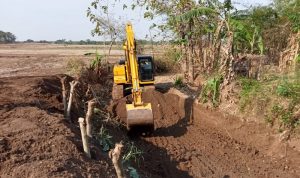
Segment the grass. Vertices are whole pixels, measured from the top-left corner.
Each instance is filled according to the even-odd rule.
[[[67,73],[70,75],[80,75],[85,66],[85,63],[81,60],[77,58],[71,58],[73,59],[69,59],[67,62],[66,69],[67,69]]]
[[[94,70],[99,68],[102,62],[103,58],[102,54],[101,56],[96,50],[95,57],[91,62],[90,64],[90,68]]]
[[[183,79],[184,78],[180,76],[176,76],[176,78],[174,80],[174,85],[176,88],[180,88],[184,86]]]
[[[241,91],[240,94],[240,109],[243,113],[245,110],[246,106],[251,104],[253,99],[253,97],[257,96],[257,94],[259,94],[261,88],[261,84],[259,81],[252,79],[244,78],[240,78]]]
[[[281,75],[269,77],[259,81],[252,79],[243,78],[239,79],[240,87],[241,85],[240,97],[240,101],[239,103],[241,111],[248,114],[252,112],[257,114],[257,116],[261,115],[265,115],[265,121],[273,126],[276,124],[279,126],[279,130],[289,129],[293,129],[300,125],[300,118],[294,114],[300,109],[300,88],[299,75],[290,74],[285,76]]]
[[[134,178],[138,178],[140,177],[137,171],[134,167],[130,166],[130,161],[133,161],[139,164],[140,159],[144,159],[142,155],[143,153],[143,151],[138,148],[138,147],[134,145],[134,142],[131,142],[126,144],[126,149],[124,154],[122,158],[122,163],[127,165],[124,166],[127,167],[128,172],[129,170],[130,177]]]
[[[127,151],[126,149],[125,153],[122,158],[123,160],[123,162],[130,161],[132,160],[138,163],[141,158],[144,158],[142,157],[143,151],[136,147],[132,141],[131,143],[127,144]]]

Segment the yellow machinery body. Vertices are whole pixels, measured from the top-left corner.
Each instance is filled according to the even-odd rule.
[[[120,85],[124,84],[128,85],[132,84],[130,78],[130,71],[126,69],[128,68],[126,64],[117,64],[119,65],[115,65],[113,69],[114,79],[114,83],[116,84],[120,84]],[[153,80],[145,81],[143,81],[139,80],[139,84],[142,85],[154,85],[154,78]]]
[[[126,120],[127,128],[129,131],[132,127],[141,126],[154,126],[153,119],[153,115],[152,110],[151,103],[144,103],[142,97],[142,85],[153,85],[154,83],[152,57],[147,56],[143,56],[139,58],[136,53],[136,45],[133,31],[132,26],[130,23],[126,25],[126,40],[123,46],[125,53],[125,61],[114,66],[113,70],[114,78],[114,82],[115,86],[122,86],[122,89],[117,92],[124,92],[124,86],[130,86],[132,95],[133,102],[130,104],[126,104],[127,117]]]

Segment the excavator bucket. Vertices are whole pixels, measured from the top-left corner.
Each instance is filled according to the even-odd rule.
[[[152,110],[151,103],[145,103],[141,106],[134,106],[134,104],[126,104],[127,116],[127,128],[129,131],[132,127],[139,126],[148,126],[153,127],[154,125],[153,113]]]

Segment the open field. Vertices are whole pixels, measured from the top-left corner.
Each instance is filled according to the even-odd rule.
[[[80,133],[77,122],[77,118],[73,118],[73,124],[63,121],[63,109],[61,91],[61,85],[57,74],[65,73],[66,62],[71,58],[76,58],[88,63],[91,57],[83,54],[95,52],[97,46],[73,46],[34,44],[18,44],[16,45],[0,45],[0,177],[116,177],[113,167],[106,153],[102,152],[99,145],[95,144],[92,150],[92,159],[86,158],[82,152]],[[155,90],[145,93],[145,102],[151,102],[153,107],[156,130],[148,137],[137,136],[129,138],[124,128],[120,126],[116,128],[108,125],[108,131],[116,143],[123,140],[133,143],[144,152],[140,164],[134,165],[141,177],[216,177],[220,178],[239,177],[300,177],[300,150],[286,142],[281,142],[282,138],[277,132],[262,124],[244,122],[239,118],[217,111],[213,111],[205,108],[196,102],[194,95],[185,94],[172,87],[173,76],[168,75],[158,78],[156,85],[159,91]],[[111,102],[109,93],[104,94],[103,103],[120,117],[124,117],[122,109],[126,101],[126,97],[118,101]],[[113,56],[110,62],[114,62],[123,55],[123,51],[115,48],[112,52]],[[99,85],[110,92],[111,82],[111,77]],[[101,54],[105,52],[98,49]]]
[[[23,76],[25,75],[32,76],[52,74],[65,73],[65,69],[67,61],[71,59],[79,59],[83,60],[87,65],[93,57],[91,56],[86,56],[83,54],[90,53],[95,53],[96,49],[101,55],[105,54],[104,50],[107,52],[108,47],[101,46],[85,45],[65,45],[43,44],[19,44],[5,45],[1,44],[0,47],[0,67],[1,65],[0,75],[1,77],[14,76]],[[119,49],[112,49],[111,54],[112,55],[111,62],[117,61],[123,54],[123,51]]]

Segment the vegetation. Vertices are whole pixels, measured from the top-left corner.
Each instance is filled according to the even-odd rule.
[[[184,86],[183,79],[181,76],[176,76],[176,78],[174,80],[174,85],[175,87],[180,88]]]
[[[201,102],[211,102],[215,107],[220,105],[220,101],[225,102],[232,99],[228,94],[238,92],[240,110],[245,113],[254,112],[268,114],[268,120],[275,120],[269,118],[277,118],[286,128],[298,122],[294,115],[298,110],[299,90],[297,75],[299,57],[300,21],[300,0],[273,0],[273,4],[248,8],[244,10],[237,9],[231,0],[220,1],[216,0],[206,1],[184,0],[177,1],[173,0],[168,1],[135,0],[123,5],[123,9],[141,7],[146,9],[143,17],[150,19],[163,16],[165,20],[158,24],[154,24],[150,27],[155,30],[166,40],[172,42],[172,49],[166,52],[161,56],[156,58],[157,70],[161,72],[174,70],[173,66],[181,66],[181,72],[184,73],[188,82],[193,82],[197,76],[210,76],[202,88],[200,98]],[[114,18],[108,16],[112,7],[107,0],[94,0],[87,12],[90,20],[96,24],[95,33],[101,35],[105,33],[117,35],[122,25],[113,25]],[[247,55],[266,55],[266,60],[262,57],[255,61],[250,58],[239,61],[241,56]],[[239,62],[246,75],[242,78],[238,78],[239,74],[234,69],[234,65]],[[174,82],[177,87],[181,85],[183,79],[177,77]],[[274,68],[272,72],[265,69],[266,63]],[[279,103],[286,103],[285,106],[272,107]],[[95,9],[101,11],[95,15]],[[238,91],[233,90],[240,87]],[[270,116],[270,112],[275,114]]]
[[[98,143],[102,146],[102,150],[106,152],[110,150],[112,147],[113,146],[112,137],[113,136],[109,135],[108,130],[102,125],[99,132],[95,135],[95,138],[100,142]]]
[[[16,40],[16,36],[10,32],[6,32],[0,31],[0,43],[14,43]]]
[[[126,152],[123,156],[122,158],[124,162],[128,161],[132,161],[131,160],[136,162],[138,163],[141,158],[144,158],[142,157],[143,151],[139,149],[135,146],[133,142],[132,142],[128,144],[127,143],[127,148]]]
[[[201,91],[200,97],[200,101],[202,101],[204,103],[211,102],[215,108],[216,107],[217,107],[220,101],[220,85],[222,81],[222,77],[218,76],[216,77],[214,77],[208,80],[207,81],[204,85]]]
[[[90,68],[94,70],[96,69],[98,74],[101,66],[101,65],[103,57],[104,56],[100,55],[96,50],[95,57],[91,62],[90,64]]]
[[[241,86],[240,99],[240,108],[244,113],[246,105],[251,105],[252,101],[253,101],[253,97],[256,97],[261,92],[261,87],[262,87],[259,81],[252,79],[245,78],[241,78],[240,81]]]
[[[76,58],[71,58],[73,59],[69,59],[67,62],[66,68],[68,73],[69,74],[75,76],[73,75],[78,76],[79,76],[84,68],[85,67],[85,63],[80,59]]]

